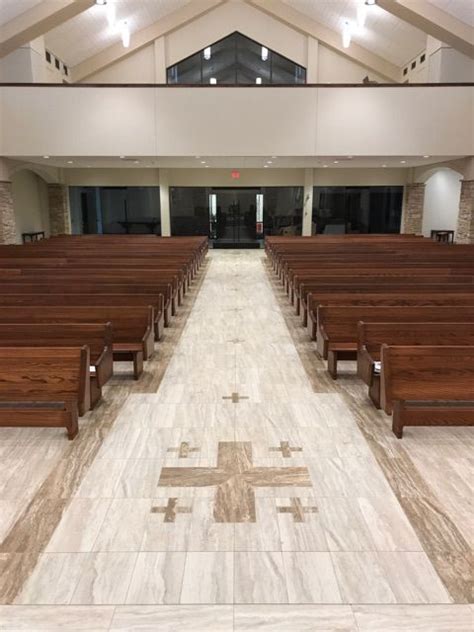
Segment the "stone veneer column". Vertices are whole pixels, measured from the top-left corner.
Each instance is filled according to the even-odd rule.
[[[0,181],[0,244],[11,244],[16,243],[16,226],[13,206],[12,187],[12,183],[9,181]]]
[[[459,243],[470,244],[474,243],[474,180],[463,180],[461,183],[461,189],[456,237],[456,242]]]
[[[402,233],[415,234],[421,234],[422,232],[425,185],[424,183],[405,184],[403,216],[403,221],[401,231]]]
[[[50,226],[50,236],[66,234],[71,234],[71,220],[69,200],[68,187],[60,184],[48,184],[48,191],[49,212]]]

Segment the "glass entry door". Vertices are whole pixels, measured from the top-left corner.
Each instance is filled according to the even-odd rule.
[[[263,238],[263,195],[260,188],[213,188],[209,196],[210,234],[214,241],[214,248],[253,247],[257,248],[261,245],[258,240]]]

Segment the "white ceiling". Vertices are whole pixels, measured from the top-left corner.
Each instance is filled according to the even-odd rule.
[[[15,18],[19,15],[39,4],[43,0],[0,0],[0,26]]]
[[[47,47],[69,66],[74,66],[120,40],[120,34],[107,26],[106,7],[94,6],[46,34],[45,38]],[[353,37],[354,41],[400,67],[414,57],[424,48],[426,40],[424,33],[376,6],[368,7],[366,26],[362,29],[355,31]],[[127,20],[132,34],[158,21],[166,15],[188,4],[200,0],[108,0],[108,5],[115,5],[118,20]],[[345,19],[356,24],[357,4],[364,0],[282,0],[293,8],[334,30],[340,33]],[[428,0],[434,5],[442,9],[468,24],[474,25],[474,0]],[[0,0],[0,25],[5,23],[38,4],[41,0]],[[56,0],[42,0],[53,4]]]
[[[73,66],[94,55],[111,45],[120,41],[120,34],[108,26],[106,7],[95,5],[67,22],[47,33],[45,40],[47,49],[48,48],[69,66]],[[126,20],[132,34],[158,21],[166,15],[196,0],[109,0],[108,4],[115,6],[117,22]]]
[[[432,4],[457,18],[457,19],[474,27],[474,4],[473,0],[429,0],[431,4]]]
[[[354,27],[353,38],[354,42],[383,57],[396,65],[401,66],[414,57],[425,48],[426,40],[426,35],[414,27],[376,6],[367,7],[367,17],[365,27],[357,30],[357,6],[361,0],[283,0],[286,4],[337,32],[341,32],[345,21],[349,22]]]
[[[461,158],[463,156],[431,156],[427,158],[419,156],[384,156],[365,157],[331,156],[320,156],[316,157],[294,156],[279,157],[269,156],[242,156],[222,157],[210,156],[154,157],[150,156],[116,157],[85,157],[81,156],[67,157],[58,157],[52,156],[48,158],[33,156],[15,157],[16,160],[55,167],[70,168],[170,168],[231,169],[235,168],[246,169],[253,169],[266,168],[270,169],[289,168],[371,168],[409,168],[433,164]]]

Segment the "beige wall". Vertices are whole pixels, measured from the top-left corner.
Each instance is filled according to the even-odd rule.
[[[48,198],[47,185],[41,178],[31,171],[23,170],[14,174],[12,178],[12,186],[13,200],[17,237],[17,242],[21,243],[21,234],[25,232],[30,232],[45,231],[49,236]]]
[[[139,50],[131,55],[99,72],[87,77],[86,83],[152,83],[156,82],[155,59],[154,44],[152,43],[147,46]]]
[[[321,44],[319,45],[318,66],[318,83],[362,83],[363,78],[368,75],[371,80],[386,83],[385,79],[371,71],[332,50]]]
[[[195,155],[220,156],[250,155],[305,156],[358,155],[372,156],[474,155],[474,140],[472,115],[474,91],[472,87],[405,88],[406,87],[312,88],[298,89],[270,87],[262,89],[258,87],[222,89],[207,87],[173,89],[163,88],[91,88],[5,87],[0,89],[1,106],[3,110],[0,144],[0,153],[11,157],[28,155],[93,156],[191,156]]]

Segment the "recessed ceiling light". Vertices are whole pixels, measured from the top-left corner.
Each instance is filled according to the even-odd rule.
[[[400,163],[402,164],[406,164],[406,161],[405,160],[401,160]]]
[[[95,1],[96,5],[102,6],[107,4],[107,0],[97,0]]]
[[[353,158],[353,156],[347,156],[347,160],[348,158],[349,160]]]
[[[67,163],[68,164],[73,164],[73,161],[72,160],[68,160]]]
[[[270,160],[266,162],[268,163],[266,164],[272,164],[272,161]]]
[[[122,159],[125,159],[125,156],[123,155],[121,155],[120,158],[120,159],[124,160]]]
[[[268,168],[268,165],[264,165],[264,168]]]
[[[383,164],[382,167],[385,168],[388,166],[385,164]]]
[[[270,158],[275,159],[277,158],[277,156],[273,156]]]
[[[210,80],[210,84],[212,85],[216,85],[217,83],[217,79],[215,77],[211,77]]]
[[[51,157],[48,155],[44,155],[43,157],[44,159],[48,159]]]
[[[134,164],[139,164],[139,160],[134,160]]]
[[[428,155],[425,155],[422,157],[426,159],[429,158],[431,157]]]
[[[338,164],[339,162],[340,161],[336,160],[335,159],[334,164]]]
[[[205,168],[209,168],[209,165],[205,165]]]
[[[201,164],[206,164],[206,161],[201,161]]]
[[[328,168],[328,165],[324,164],[326,165],[323,165],[324,168]]]

